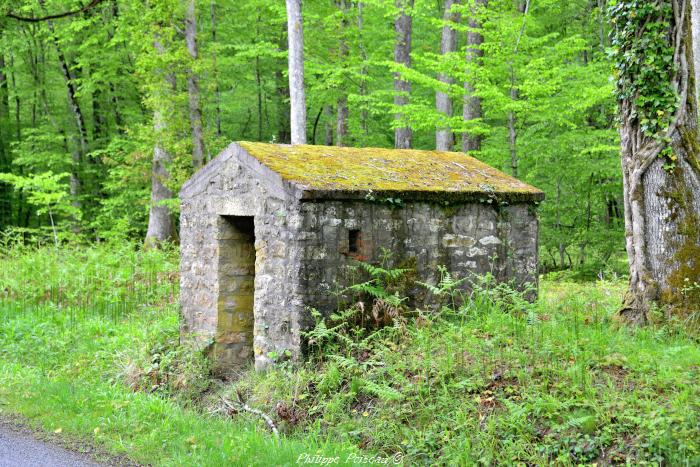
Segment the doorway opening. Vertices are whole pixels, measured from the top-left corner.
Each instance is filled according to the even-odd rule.
[[[219,244],[218,273],[219,292],[218,299],[218,317],[215,347],[215,361],[228,371],[239,369],[253,361],[254,309],[255,251],[254,217],[250,216],[220,216],[218,239]]]

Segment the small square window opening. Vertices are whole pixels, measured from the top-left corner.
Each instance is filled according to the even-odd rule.
[[[362,239],[361,232],[360,230],[349,230],[348,245],[348,249],[349,253],[359,253],[361,243]]]

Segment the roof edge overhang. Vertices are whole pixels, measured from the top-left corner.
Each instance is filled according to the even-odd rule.
[[[302,187],[301,201],[359,200],[364,201],[382,201],[391,199],[405,201],[419,201],[443,204],[472,202],[518,204],[522,203],[535,204],[542,202],[545,198],[545,193],[541,191],[517,192],[495,192],[475,191],[471,192],[461,191],[431,191],[409,190],[402,191],[340,190],[326,190],[310,189]]]

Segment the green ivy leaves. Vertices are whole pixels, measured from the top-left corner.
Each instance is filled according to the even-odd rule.
[[[611,34],[612,46],[610,53],[614,64],[617,83],[616,96],[619,101],[631,101],[633,105],[630,118],[637,119],[645,136],[659,138],[668,127],[678,105],[678,96],[671,85],[670,77],[677,72],[674,60],[674,51],[672,38],[669,33],[673,16],[673,8],[670,2],[663,0],[625,0],[616,2],[607,11],[614,29]]]

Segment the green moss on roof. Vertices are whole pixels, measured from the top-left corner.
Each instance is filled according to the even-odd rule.
[[[417,150],[402,150],[375,148],[359,148],[304,145],[283,145],[247,142],[238,142],[240,146],[256,159],[286,180],[295,184],[306,190],[329,192],[423,192],[427,193],[501,194],[511,198],[538,200],[544,198],[541,191],[463,153]]]

